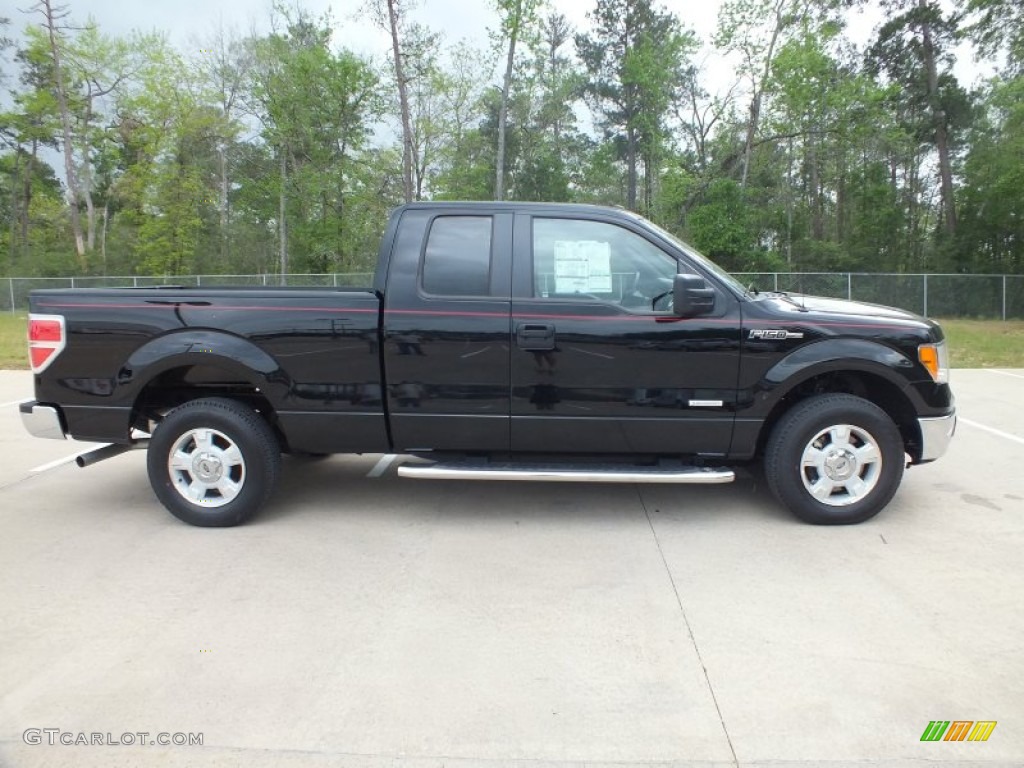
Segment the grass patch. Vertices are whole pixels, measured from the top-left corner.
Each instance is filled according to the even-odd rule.
[[[950,319],[940,321],[949,341],[952,366],[959,368],[984,368],[991,367],[1024,368],[1024,321],[991,321]],[[21,312],[14,314],[0,312],[0,369],[27,369],[26,326],[26,314]]]
[[[994,321],[950,319],[940,321],[949,343],[952,368],[1024,368],[1024,321]]]
[[[6,312],[0,312],[0,369],[28,369],[27,336],[27,314],[23,311],[13,314]]]

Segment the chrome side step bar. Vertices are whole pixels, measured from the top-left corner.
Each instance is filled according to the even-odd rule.
[[[621,465],[589,465],[470,462],[445,463],[400,465],[397,470],[398,476],[419,479],[450,480],[532,481],[557,482],[718,484],[733,482],[736,476],[731,469],[695,467],[678,465],[674,467]]]

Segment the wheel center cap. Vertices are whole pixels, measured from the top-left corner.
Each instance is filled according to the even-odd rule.
[[[204,452],[197,455],[193,460],[192,465],[193,473],[201,482],[208,483],[212,483],[218,481],[221,477],[223,473],[223,465],[220,458],[209,452]]]
[[[837,451],[827,456],[824,466],[825,472],[831,481],[841,482],[850,479],[856,472],[858,468],[856,458],[850,453],[846,451]]]

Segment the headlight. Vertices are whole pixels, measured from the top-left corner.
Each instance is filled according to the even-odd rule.
[[[925,344],[919,346],[919,359],[936,383],[947,383],[949,379],[949,365],[948,348],[946,342],[935,344]]]

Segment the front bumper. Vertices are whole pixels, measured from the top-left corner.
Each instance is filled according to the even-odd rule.
[[[67,439],[59,409],[53,406],[43,405],[35,401],[29,401],[20,404],[19,409],[23,424],[29,433],[36,437],[55,439]]]
[[[921,435],[921,455],[918,463],[928,462],[939,458],[945,453],[951,441],[956,429],[956,414],[954,410],[949,415],[936,418],[918,418]]]

